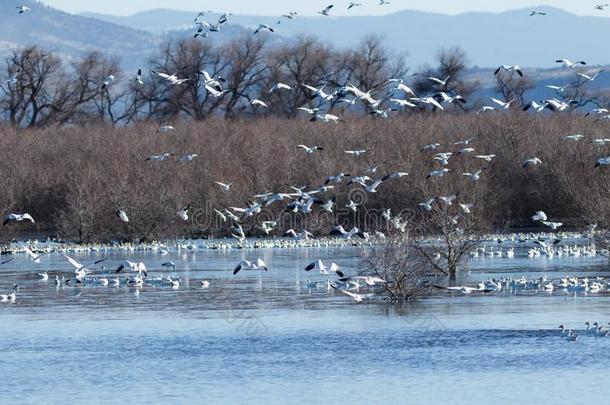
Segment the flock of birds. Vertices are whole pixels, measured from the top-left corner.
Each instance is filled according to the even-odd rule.
[[[563,324],[558,327],[560,330],[560,336],[569,341],[574,342],[578,341],[580,335],[590,337],[610,337],[610,323],[606,326],[604,326],[600,323],[596,321],[592,323],[588,320],[585,324],[585,329],[579,331],[571,329],[566,328]]]
[[[317,188],[292,186],[290,190],[266,192],[254,196],[242,207],[218,207],[213,210],[221,221],[231,223],[231,234],[240,246],[247,246],[247,236],[242,223],[255,219],[266,208],[274,204],[282,205],[281,213],[299,213],[310,215],[317,211],[333,213],[337,206],[337,198],[328,193],[341,186],[356,188],[368,196],[390,191],[386,185],[408,176],[408,172],[386,162],[361,168],[360,173],[334,173],[321,180]],[[373,91],[360,89],[349,83],[332,92],[326,90],[327,84],[315,86],[304,83],[298,84],[310,92],[312,101],[318,101],[317,107],[304,106],[297,109],[312,117],[312,121],[337,122],[342,119],[324,110],[324,106],[336,101],[350,105],[363,102],[374,116],[386,117],[397,108],[430,108],[443,111],[448,103],[466,103],[465,98],[446,89],[453,78],[426,77],[439,90],[433,94],[418,95],[401,79],[389,78],[388,83],[393,83],[392,94],[375,97]],[[429,153],[434,166],[425,176],[427,181],[439,181],[453,171],[448,167],[454,159],[468,159],[472,170],[461,173],[466,182],[477,183],[482,179],[497,155],[490,153],[477,153],[475,138],[467,138],[444,146],[436,142],[421,146],[420,153]],[[115,273],[132,272],[134,277],[89,277],[93,267],[106,259],[85,265],[64,254],[65,258],[74,268],[73,277],[55,279],[56,283],[71,284],[91,283],[103,285],[124,285],[140,287],[147,283],[157,283],[179,288],[180,280],[168,277],[159,279],[149,278],[145,263],[124,261],[116,268]],[[327,288],[336,288],[357,301],[361,301],[370,296],[351,291],[360,288],[359,279],[370,287],[385,283],[385,280],[363,275],[345,277],[339,266],[334,263],[327,267],[320,259],[306,267],[306,272],[317,268],[321,274],[336,274],[339,278],[333,283],[327,282]],[[458,228],[462,217],[472,214],[477,202],[464,200],[459,192],[431,197],[418,204],[423,211],[433,211],[437,205],[447,208],[454,205],[460,214],[451,218],[452,223]],[[558,246],[554,242],[536,241],[537,245],[528,250],[529,257],[597,255],[594,248]],[[523,109],[540,112],[544,110],[564,111],[576,102],[560,97],[567,87],[546,86],[557,91],[557,98],[528,103]],[[314,235],[306,229],[279,229],[279,218],[274,221],[262,221],[258,229],[266,235],[278,232],[285,237],[299,242],[313,239]],[[356,227],[347,230],[341,225],[336,225],[330,235],[345,241],[357,238],[367,241],[373,237],[382,239],[386,236],[378,230],[372,235]],[[215,24],[203,21],[208,12],[201,12],[193,21],[199,27],[194,37],[206,37],[209,33],[219,31],[229,20],[231,13],[224,13]],[[214,97],[220,97],[227,92],[225,79],[200,70],[199,74],[207,91]],[[517,284],[530,286],[530,282],[519,280],[491,280],[476,287],[450,287],[450,291],[458,291],[466,293]],[[598,288],[596,284],[568,278],[566,283],[541,281],[545,287],[588,290]],[[407,220],[385,208],[381,216],[392,231],[406,233]],[[591,73],[577,70],[587,62],[560,59],[556,62],[568,69],[573,69],[578,77],[587,81],[594,81],[602,72]],[[243,270],[268,270],[267,264],[260,258],[239,261],[233,271],[234,276]],[[154,75],[175,87],[192,80],[173,73],[156,71]],[[564,223],[550,220],[543,211],[537,211],[531,219],[556,232]],[[474,251],[472,256],[513,257],[514,248],[488,251],[482,248]],[[490,99],[495,104],[484,106],[476,114],[489,111],[510,109],[515,100]],[[3,225],[36,221],[27,213],[11,213],[4,218]],[[307,156],[324,153],[324,146],[299,144],[294,147]],[[526,171],[544,163],[537,156],[528,156],[520,163]],[[366,147],[343,151],[345,155],[356,161],[370,152]],[[496,71],[524,76],[524,71],[517,65],[502,65]],[[170,152],[147,157],[146,162],[164,162],[176,156]],[[190,220],[190,205],[185,204],[175,214],[185,222]],[[350,200],[342,207],[356,214],[362,207],[362,202]],[[293,86],[283,83],[277,83],[269,89],[269,93],[294,90]],[[114,213],[122,223],[130,223],[129,213],[119,206]],[[214,183],[225,193],[231,193],[234,183],[220,180]],[[564,136],[565,142],[582,142],[585,137],[582,133]],[[199,157],[197,152],[177,157],[179,162],[191,162]],[[17,286],[10,294],[0,296],[0,301],[15,302]],[[610,156],[598,158],[594,167],[610,166]],[[599,108],[590,113],[610,120],[608,110]],[[255,99],[248,102],[255,108],[267,108],[264,100]],[[158,128],[158,133],[172,133],[177,129],[169,124]],[[264,31],[275,31],[271,25],[261,24],[252,35]],[[106,87],[118,79],[111,75],[102,80],[101,85]],[[25,250],[35,264],[40,261],[40,255],[29,250]],[[133,80],[142,85],[145,79],[140,68]],[[335,5],[329,5],[319,12],[324,16],[329,16]],[[289,20],[295,19],[299,13],[293,11],[281,17]],[[595,139],[591,142],[596,145],[606,145],[610,139]],[[20,15],[31,10],[27,6],[17,6]],[[350,2],[348,10],[361,6],[361,2]],[[167,262],[162,266],[175,268],[174,262]],[[19,81],[19,72],[8,80]],[[394,96],[396,90],[404,94],[402,98]],[[598,5],[599,10],[604,9],[608,5]],[[382,106],[388,103],[393,106],[386,109]],[[48,279],[48,274],[41,274],[42,279]],[[531,16],[545,14],[534,11]],[[382,0],[380,6],[390,3]],[[607,289],[607,283],[600,288]]]
[[[390,86],[380,90],[360,89],[350,83],[331,91],[327,89],[328,83],[315,84],[299,83],[292,85],[284,83],[276,83],[268,89],[268,95],[280,91],[294,91],[296,85],[307,91],[312,103],[296,108],[310,117],[311,121],[330,122],[340,122],[342,118],[330,112],[336,105],[345,105],[348,109],[362,103],[366,111],[375,117],[388,118],[392,112],[398,112],[408,108],[441,111],[445,110],[448,105],[456,103],[466,104],[466,99],[448,87],[453,78],[449,76],[444,78],[432,77],[425,77],[434,88],[433,93],[417,95],[402,78],[388,78]],[[238,93],[237,90],[225,88],[226,80],[220,75],[215,76],[204,70],[199,70],[197,74],[208,94],[215,98],[220,98],[229,93],[237,94],[245,99],[242,109],[250,107],[253,113],[269,107],[265,100]],[[578,105],[577,101],[564,96],[568,88],[577,84],[574,82],[563,86],[550,84],[545,87],[556,92],[556,96],[548,99],[530,102],[523,106],[523,110],[541,112],[545,110],[564,111]],[[192,22],[197,28],[194,38],[207,38],[210,33],[218,32],[230,20],[232,13],[222,13],[215,23],[204,20],[212,11],[199,12]],[[585,61],[574,61],[559,58],[556,62],[567,68],[575,70],[577,77],[585,82],[594,82],[604,70],[595,72],[581,71],[576,68],[587,66]],[[153,75],[172,86],[179,86],[194,79],[180,76],[177,72],[152,71]],[[502,100],[490,96],[491,104],[482,106],[475,114],[493,111],[509,110],[516,100]],[[502,65],[495,71],[496,75],[503,71],[524,77],[524,70],[519,65]],[[604,120],[610,120],[610,114],[606,108],[596,108],[586,114],[593,114]],[[294,10],[280,16],[277,24],[297,18],[299,13]],[[263,31],[276,32],[271,24],[260,24],[253,30],[253,36]],[[111,74],[100,80],[100,87],[106,88],[119,79]],[[333,3],[320,10],[318,14],[327,17],[337,8]],[[139,69],[132,80],[139,85],[145,85],[142,69]],[[22,72],[18,71],[4,82],[17,83]],[[363,2],[349,2],[347,6],[347,11],[362,6]],[[16,6],[19,15],[31,11],[26,5]],[[546,16],[545,12],[533,10],[529,16]],[[604,10],[609,6],[606,4],[596,4],[595,9]],[[172,126],[162,126],[160,132],[172,131]],[[379,6],[390,4],[389,0],[379,0]],[[384,94],[374,94],[384,91]]]

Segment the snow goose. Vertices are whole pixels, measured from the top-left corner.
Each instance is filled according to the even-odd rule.
[[[262,31],[268,31],[272,33],[274,32],[274,30],[270,25],[266,24],[259,24],[258,28],[254,31],[253,35],[255,35]]]
[[[427,211],[432,211],[432,204],[434,203],[435,199],[436,198],[431,198],[425,201],[418,204]]]
[[[30,221],[31,223],[35,223],[34,219],[33,218],[30,214],[26,213],[22,214],[10,213],[4,218],[3,222],[3,226],[6,225],[11,222],[15,222]]]
[[[558,59],[560,60],[556,60],[556,63],[562,64],[565,67],[569,68],[574,69],[579,65],[586,65],[586,62],[584,61],[579,61],[573,62],[568,59]]]
[[[480,180],[481,176],[483,170],[487,170],[485,168],[475,172],[469,173],[463,173],[463,176],[465,176],[472,182],[476,182]]]
[[[531,158],[524,161],[522,166],[524,167],[522,168],[528,168],[531,166],[536,166],[541,164],[543,162],[537,157],[533,157],[535,158]]]
[[[443,168],[436,170],[431,171],[427,174],[426,179],[426,180],[431,178],[433,177],[440,178],[444,177],[447,173],[451,172],[451,170],[444,167]]]
[[[538,211],[530,218],[534,221],[545,221],[548,219],[546,213],[542,211]]]
[[[224,193],[226,193],[230,192],[230,190],[234,183],[227,183],[219,182],[215,182],[215,184],[219,186]]]
[[[115,214],[122,222],[127,223],[129,222],[129,218],[127,214],[124,210],[120,209],[115,210]]]
[[[519,76],[523,77],[524,76],[520,66],[516,65],[501,65],[501,66],[497,68],[493,75],[498,75],[500,71],[512,72],[516,72]]]
[[[301,144],[297,146],[297,149],[302,149],[308,154],[312,154],[316,152],[314,151],[320,150],[320,151],[324,150],[323,147],[321,147],[317,145],[315,145],[311,147],[306,146],[306,145]]]
[[[513,102],[517,101],[517,99],[513,99],[509,101],[505,102],[500,100],[493,97],[490,97],[490,98],[493,102],[497,104],[503,109],[508,110]]]
[[[254,270],[261,269],[265,271],[269,271],[267,265],[263,259],[259,258],[255,261],[243,260],[235,267],[233,271],[233,275],[236,275],[238,273],[243,269],[249,269]]]
[[[335,6],[331,4],[332,5],[329,5],[322,10],[318,12],[320,14],[324,16],[329,16],[330,14],[331,9]]]
[[[610,165],[610,156],[608,157],[603,157],[598,159],[595,164],[594,167],[597,168],[602,166],[606,166]]]
[[[269,93],[272,93],[279,90],[292,90],[294,89],[290,86],[286,84],[282,83],[276,83],[269,91]]]
[[[177,216],[183,220],[184,221],[188,221],[189,219],[189,213],[190,205],[188,205],[177,211]]]
[[[31,11],[31,10],[28,6],[22,5],[20,5],[16,7],[18,14],[22,14]]]
[[[602,69],[593,75],[583,74],[585,73],[577,72],[576,74],[584,79],[584,80],[589,81],[595,81],[595,80],[604,70]]]

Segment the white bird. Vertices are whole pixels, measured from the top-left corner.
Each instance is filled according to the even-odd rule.
[[[357,302],[362,302],[366,299],[369,299],[375,296],[375,294],[363,294],[355,293],[348,291],[340,289],[332,285],[331,286],[332,288],[341,292],[349,296],[355,300]]]
[[[176,128],[170,125],[164,125],[160,127],[159,128],[157,131],[159,133],[168,133],[175,132],[176,130]]]
[[[489,155],[478,155],[474,156],[475,158],[480,159],[485,161],[490,162],[497,156],[492,154],[491,154]]]
[[[355,202],[351,200],[350,199],[349,204],[346,205],[346,209],[347,208],[354,212],[357,212],[357,209],[359,205]]]
[[[200,154],[188,154],[179,158],[179,161],[182,162],[190,162],[196,159],[199,155]]]
[[[286,84],[282,83],[276,83],[269,91],[269,93],[274,93],[272,92],[284,89],[282,90],[292,90],[294,89],[290,86]]]
[[[580,134],[576,134],[572,135],[564,136],[563,139],[566,140],[575,142],[579,141],[584,138],[584,135]]]
[[[428,173],[426,177],[426,179],[428,179],[432,177],[436,177],[439,178],[444,177],[444,175],[450,172],[451,172],[451,170],[444,167],[438,170],[434,170]]]
[[[586,65],[586,62],[584,61],[579,61],[573,62],[567,59],[560,59],[555,61],[558,63],[562,64],[565,67],[574,69],[575,68],[579,65]]]
[[[298,149],[302,149],[308,154],[313,154],[315,151],[320,150],[324,150],[323,148],[317,145],[310,147],[301,144],[297,146]]]
[[[442,87],[445,87],[450,79],[451,79],[451,76],[449,76],[442,80],[441,79],[434,77],[428,77],[427,79],[433,82],[438,84]]]
[[[18,14],[22,14],[26,12],[31,11],[31,10],[28,6],[22,5],[20,5],[15,8],[18,10]]]
[[[32,262],[36,263],[40,263],[41,261],[41,257],[45,255],[43,254],[36,254],[26,246],[25,248],[24,246],[24,252],[31,258]]]
[[[3,225],[7,225],[10,222],[21,222],[25,220],[29,221],[32,223],[36,223],[31,215],[27,213],[21,214],[10,213],[5,217],[3,221]]]
[[[594,167],[597,168],[602,166],[606,166],[610,165],[610,156],[608,157],[603,157],[598,159],[595,164]]]
[[[344,277],[344,273],[341,270],[339,266],[332,262],[329,269],[320,258],[318,260],[311,263],[304,268],[305,271],[309,272],[317,267],[321,274],[328,274],[331,272],[336,274],[340,277]]]
[[[233,275],[235,275],[240,271],[243,269],[249,269],[253,270],[262,269],[265,271],[269,271],[267,265],[263,259],[259,258],[255,261],[242,260],[233,270]]]
[[[359,157],[368,151],[366,150],[348,150],[343,153],[357,157]]]
[[[226,193],[230,192],[231,186],[235,183],[231,183],[215,182],[216,185],[220,186],[221,190]]]
[[[264,108],[268,108],[268,105],[264,102],[261,100],[257,99],[253,99],[249,104],[253,106],[259,106]]]
[[[272,33],[274,32],[274,30],[270,25],[266,24],[259,24],[258,28],[254,31],[253,35],[255,35],[260,32],[266,30]]]
[[[472,173],[463,173],[463,176],[466,176],[472,182],[476,182],[480,180],[482,171],[486,169],[482,169]]]
[[[153,71],[157,76],[166,81],[171,85],[180,85],[189,81],[190,79],[186,78],[184,79],[180,79],[178,78],[176,73],[172,74],[171,75],[166,73]]]
[[[472,209],[477,205],[475,203],[465,204],[460,203],[459,206],[461,210],[462,210],[464,214],[470,214],[472,213]]]
[[[557,230],[559,227],[563,226],[563,223],[557,222],[541,221],[543,224],[549,227],[553,230]]]
[[[579,72],[576,73],[577,75],[581,77],[587,81],[595,81],[595,79],[605,70],[601,70],[599,71],[593,75],[592,76],[590,75]]]
[[[418,204],[420,206],[426,210],[428,211],[432,211],[432,204],[434,203],[435,199],[436,198],[431,198],[427,200]]]
[[[188,221],[189,219],[189,213],[190,206],[188,205],[178,211],[177,212],[178,217],[185,221]]]
[[[138,273],[138,277],[139,276],[143,273],[146,278],[148,276],[147,269],[145,263],[141,262],[137,262],[125,261],[121,263],[115,271],[115,273],[119,273],[124,270],[130,271]]]
[[[513,99],[507,102],[502,101],[497,99],[493,97],[490,97],[493,102],[497,104],[501,107],[506,110],[510,109],[511,104],[517,100],[518,99]]]
[[[127,214],[124,210],[120,209],[116,209],[115,213],[120,220],[125,223],[127,223],[129,222],[129,218]]]
[[[359,7],[362,6],[362,3],[358,2],[350,2],[349,6],[348,6],[347,10],[350,10],[355,7]]]
[[[494,73],[494,75],[496,75],[501,71],[503,70],[509,72],[516,72],[519,76],[523,77],[524,76],[520,66],[516,65],[500,65],[502,66],[498,67]]]
[[[169,153],[165,153],[161,155],[154,155],[149,157],[144,161],[163,161],[167,160],[172,156],[176,156],[173,154]]]
[[[476,115],[480,115],[482,113],[490,111],[495,111],[495,108],[492,106],[482,106],[476,113]]]
[[[335,5],[331,5],[333,4],[329,5],[321,11],[317,12],[320,14],[325,16],[329,16],[330,15],[329,13],[334,6]]]
[[[531,218],[532,220],[537,221],[545,221],[547,220],[547,216],[545,212],[541,211],[537,211]]]
[[[538,157],[534,157],[526,160],[523,163],[523,168],[528,168],[531,166],[536,166],[542,164],[542,162]]]
[[[334,228],[333,229],[330,233],[331,236],[341,236],[348,240],[352,238],[353,236],[357,236],[363,239],[367,238],[366,237],[362,231],[358,228],[356,227],[352,228],[349,232],[346,231],[342,225],[339,225]]]

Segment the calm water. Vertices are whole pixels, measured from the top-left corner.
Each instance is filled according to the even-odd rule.
[[[22,257],[0,268],[0,292],[7,291],[15,280],[22,286],[16,304],[0,303],[0,403],[246,403],[269,404],[300,403],[419,403],[486,404],[492,400],[497,403],[579,403],[605,401],[610,392],[605,375],[610,359],[610,338],[585,337],[575,344],[561,339],[556,328],[561,323],[580,330],[586,320],[610,321],[610,296],[535,294],[436,298],[400,307],[383,303],[355,304],[348,297],[322,289],[307,289],[307,279],[323,281],[326,276],[304,272],[301,268],[318,257],[338,262],[348,274],[357,271],[358,249],[211,251],[163,256],[153,253],[131,253],[128,258],[144,260],[155,276],[170,274],[183,280],[180,289],[147,286],[139,292],[125,287],[55,287],[53,281],[39,282],[35,273],[46,270],[52,275],[71,272],[70,266],[61,255],[48,255],[37,265]],[[532,259],[521,257],[513,259],[473,259],[466,281],[475,283],[492,275],[528,276],[600,275],[608,268],[605,260],[600,258]],[[241,257],[254,258],[261,256],[269,263],[270,272],[244,271],[234,278],[231,271]],[[111,269],[125,257],[124,253],[113,253],[105,264]],[[178,264],[175,273],[161,270],[160,263],[171,260]],[[99,255],[76,255],[83,263]],[[200,287],[202,278],[211,281],[208,290]]]

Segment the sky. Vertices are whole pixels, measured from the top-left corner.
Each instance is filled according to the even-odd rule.
[[[196,10],[200,11],[207,10],[227,12],[238,14],[275,15],[295,11],[302,15],[311,15],[315,14],[329,4],[335,4],[335,9],[332,14],[341,15],[347,14],[347,6],[351,0],[196,0],[112,0],[94,1],[72,0],[43,0],[44,3],[54,7],[71,13],[90,12],[119,15],[128,15],[141,11],[156,8],[168,8],[192,11]],[[378,6],[379,0],[353,0],[364,4],[348,13],[358,15],[384,14],[406,9],[455,14],[470,11],[501,11],[519,8],[534,8],[542,4],[553,6],[581,15],[597,15],[610,16],[610,10],[600,11],[593,9],[597,2],[588,0],[432,0],[390,0],[390,5]]]

